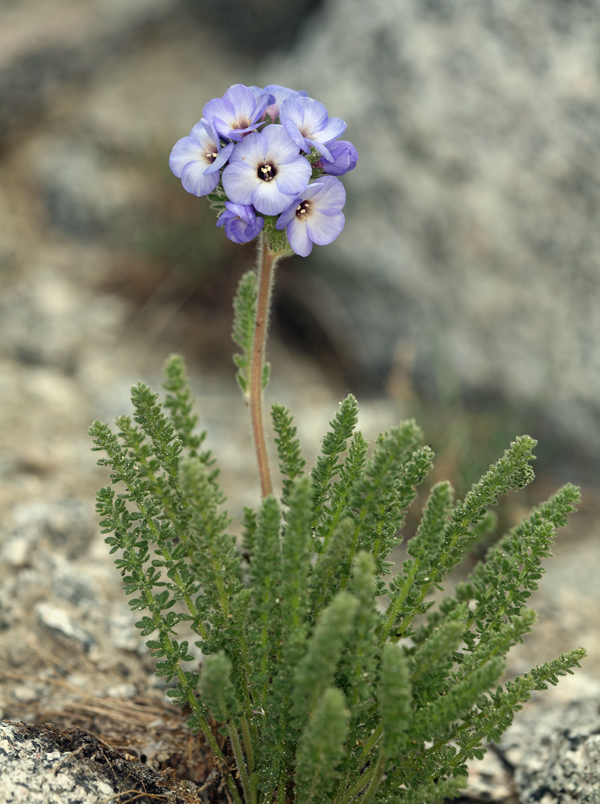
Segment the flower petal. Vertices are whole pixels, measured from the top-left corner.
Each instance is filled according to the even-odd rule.
[[[328,148],[322,143],[316,140],[310,139],[305,139],[309,146],[315,147],[318,152],[324,157],[327,162],[333,162],[333,158]]]
[[[346,197],[346,192],[342,183],[337,179],[331,176],[324,176],[319,179],[319,182],[322,186],[318,194],[313,195],[313,207],[321,213],[325,215],[334,215],[340,212],[345,203]]]
[[[329,118],[325,126],[320,130],[318,139],[322,142],[329,143],[336,139],[346,130],[347,126],[346,122],[339,118],[333,117],[334,118]]]
[[[227,221],[236,216],[234,212],[228,209],[226,209],[219,217],[217,220],[216,225],[220,229]]]
[[[229,199],[235,203],[242,204],[252,204],[252,194],[258,183],[263,184],[258,178],[254,167],[246,162],[236,162],[232,163],[230,159],[230,163],[224,170],[222,176],[223,186]],[[218,179],[218,174],[213,174]]]
[[[350,142],[339,140],[329,145],[329,149],[333,158],[333,162],[323,161],[321,166],[325,173],[336,176],[343,175],[355,168],[359,157],[357,150]]]
[[[236,145],[229,159],[230,164],[240,162],[250,165],[254,169],[265,160],[269,146],[264,134],[260,132],[254,132],[244,137],[240,143]]]
[[[250,88],[242,84],[234,84],[225,92],[223,98],[230,102],[233,106],[235,110],[235,115],[238,120],[242,119],[246,119],[249,124],[253,123],[257,104],[255,95]]]
[[[298,206],[302,199],[298,195],[294,200],[282,213],[278,219],[275,228],[278,230],[283,230],[290,222],[294,217]]]
[[[285,128],[281,125],[269,125],[260,133],[265,137],[268,142],[268,150],[266,156],[267,161],[272,159],[277,165],[285,164],[293,161],[299,156],[299,146],[294,142]]]
[[[302,156],[298,156],[294,161],[286,164],[278,164],[277,167],[276,183],[280,191],[289,195],[295,195],[305,190],[309,182],[312,171],[312,167],[306,158]]]
[[[285,126],[287,121],[294,123],[300,132],[304,137],[311,137],[317,132],[321,131],[327,123],[328,115],[326,107],[319,102],[311,98],[305,97],[301,97],[284,101],[281,107],[280,116],[282,122]]]
[[[301,256],[308,256],[312,250],[313,244],[308,235],[305,221],[300,221],[294,218],[287,228],[287,236],[290,246],[295,253]]]
[[[334,241],[343,230],[345,223],[345,218],[342,212],[331,215],[325,215],[314,209],[307,215],[306,224],[307,236],[317,245],[326,245]]]
[[[202,147],[211,148],[211,150],[220,150],[220,142],[216,131],[212,123],[203,118],[191,129],[190,135],[198,141]]]
[[[222,166],[225,165],[228,160],[230,155],[232,152],[234,147],[234,143],[230,143],[219,151],[217,156],[213,163],[208,167],[206,171],[206,176],[221,169]]]
[[[210,164],[205,151],[194,137],[189,136],[181,139],[176,143],[171,152],[169,159],[169,165],[171,170],[177,178],[181,178],[183,169],[188,163],[201,161],[203,171]]]
[[[225,98],[216,98],[208,102],[203,108],[202,117],[214,125],[215,118],[218,118],[224,125],[235,120],[235,109],[232,103]]]
[[[218,173],[206,175],[206,164],[202,162],[197,161],[190,162],[183,167],[181,178],[182,184],[185,190],[194,195],[199,197],[207,194],[213,191],[218,183],[219,177]]]
[[[294,142],[298,148],[307,152],[310,152],[310,146],[307,147],[304,137],[300,133],[296,125],[289,120],[285,122],[284,126],[289,136]]]
[[[266,182],[257,179],[258,183],[252,194],[251,201],[257,211],[265,215],[278,215],[289,206],[290,200],[290,195],[280,192],[276,181]]]
[[[279,116],[281,104],[288,98],[294,98],[307,95],[306,91],[298,91],[279,85],[269,85],[264,88],[264,92],[268,92],[273,100],[269,104],[266,109],[266,113],[270,116],[273,121]]]
[[[226,208],[234,215],[243,219],[248,224],[255,222],[256,216],[252,207],[248,205],[237,204],[229,201],[225,203]]]

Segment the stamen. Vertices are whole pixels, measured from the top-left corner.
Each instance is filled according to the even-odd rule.
[[[266,182],[269,182],[273,180],[277,174],[277,170],[273,165],[267,164],[258,168],[257,174],[259,178]]]
[[[310,205],[311,207],[310,201],[306,200],[301,202],[296,209],[295,215],[298,220],[304,220],[304,217],[309,210],[310,212]]]

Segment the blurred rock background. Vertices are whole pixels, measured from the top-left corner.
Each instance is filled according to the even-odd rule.
[[[600,241],[598,221],[600,194],[600,2],[596,0],[509,0],[496,4],[465,0],[307,0],[289,4],[258,0],[5,0],[0,7],[0,553],[3,569],[0,585],[0,705],[6,717],[35,719],[79,701],[81,724],[93,717],[72,689],[86,685],[96,697],[148,695],[150,668],[95,521],[92,494],[107,479],[96,467],[85,430],[95,417],[110,421],[129,408],[128,387],[140,378],[159,386],[162,362],[172,350],[184,353],[234,515],[259,498],[249,428],[231,369],[231,300],[238,278],[253,263],[253,249],[228,243],[205,203],[185,193],[166,165],[170,149],[199,119],[203,105],[235,83],[281,83],[305,89],[348,122],[348,135],[362,155],[358,167],[344,179],[348,191],[347,228],[336,243],[304,259],[290,259],[279,268],[269,357],[274,368],[268,399],[286,402],[294,411],[310,465],[340,397],[352,390],[362,403],[362,426],[369,438],[405,416],[416,416],[439,456],[435,479],[450,478],[462,493],[520,431],[540,438],[536,485],[501,508],[501,525],[508,526],[567,479],[584,485],[583,510],[560,543],[536,603],[541,621],[534,636],[513,655],[512,673],[581,643],[593,654],[584,670],[556,693],[564,698],[597,692],[600,681],[598,499],[600,440]]]

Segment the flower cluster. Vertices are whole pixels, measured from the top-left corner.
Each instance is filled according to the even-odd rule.
[[[336,239],[344,228],[345,189],[337,178],[357,166],[358,154],[352,143],[338,139],[346,130],[346,123],[341,119],[329,116],[326,107],[303,92],[276,85],[259,88],[236,84],[229,88],[222,98],[213,99],[204,106],[202,119],[192,128],[190,135],[179,140],[171,152],[169,164],[174,175],[181,179],[184,189],[197,196],[207,196],[219,214],[216,226],[223,227],[228,238],[237,243],[249,242],[263,230],[269,233],[271,242],[280,242],[285,231],[285,247],[302,256],[310,254],[313,244],[326,245]]]

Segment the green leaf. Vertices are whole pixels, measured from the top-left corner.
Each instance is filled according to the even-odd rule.
[[[219,652],[206,657],[200,677],[200,691],[203,701],[212,717],[217,721],[226,722],[236,718],[240,708],[236,696],[234,687],[231,678],[232,667],[231,662],[223,652]]]
[[[383,729],[383,750],[386,757],[393,758],[399,757],[406,744],[406,734],[412,719],[412,696],[408,662],[399,646],[389,643],[383,648],[381,664],[381,675],[378,694],[379,707]]]
[[[276,435],[275,439],[279,460],[279,465],[283,480],[283,490],[282,503],[287,504],[293,482],[295,478],[303,474],[305,466],[305,461],[302,456],[300,442],[296,435],[297,429],[293,423],[293,418],[289,410],[282,405],[273,405],[271,411],[273,424]]]
[[[333,785],[339,776],[338,765],[344,753],[344,744],[348,730],[349,713],[343,693],[338,689],[329,686],[324,691],[298,742],[296,757],[296,800],[305,804],[328,801]]]
[[[256,317],[258,285],[256,273],[250,270],[242,276],[238,285],[233,304],[234,310],[234,316],[232,338],[237,345],[242,349],[242,353],[234,355],[234,362],[238,368],[237,377],[238,382],[244,394],[248,399],[248,389],[250,388],[251,358]]]
[[[349,593],[340,592],[322,612],[309,639],[306,653],[296,668],[293,693],[293,713],[297,727],[302,728],[326,687],[331,686],[337,665],[341,657],[343,648],[351,630],[358,605],[357,599]]]

